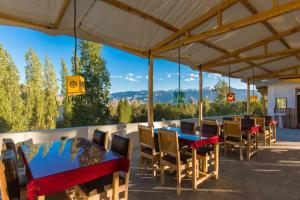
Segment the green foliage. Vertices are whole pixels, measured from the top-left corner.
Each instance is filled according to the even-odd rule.
[[[159,103],[154,105],[154,117],[155,121],[166,120],[177,119],[188,118],[192,118],[197,117],[198,110],[198,106],[196,104],[190,103],[176,105],[170,104],[163,104]]]
[[[135,101],[131,103],[132,117],[132,122],[147,122],[147,109],[146,104],[142,104],[142,103],[138,101]]]
[[[127,124],[125,123],[130,123],[132,119],[132,112],[131,107],[128,102],[127,100],[120,100],[117,108],[118,118],[118,122],[120,123]]]
[[[23,110],[24,106],[20,94],[21,92],[19,82],[20,78],[19,73],[11,57],[7,51],[0,45],[0,72],[1,70],[0,77],[0,132],[4,132],[11,131],[11,132],[24,130],[24,123]]]
[[[72,110],[72,97],[68,97],[66,93],[66,76],[68,76],[69,75],[66,63],[64,59],[61,59],[61,73],[60,71],[61,79],[61,94],[63,98],[62,107],[63,105],[63,122],[62,126],[65,127],[70,127],[72,126],[71,122],[72,122],[73,111]]]
[[[109,97],[110,81],[110,77],[108,72],[106,68],[106,64],[101,56],[102,46],[96,43],[81,40],[79,43],[80,56],[79,61],[78,73],[84,76],[85,80],[86,90],[86,94],[78,96],[72,97],[73,105],[73,116],[72,125],[92,125],[105,124],[108,120],[109,114],[108,105]]]
[[[45,123],[44,98],[43,86],[42,67],[41,63],[37,55],[33,49],[29,48],[25,55],[26,64],[25,69],[26,76],[25,103],[25,112],[28,130],[38,130],[46,128]]]
[[[45,122],[45,128],[56,128],[56,118],[58,115],[58,104],[57,100],[58,88],[56,73],[53,65],[48,57],[47,58],[46,56],[43,70],[44,70],[43,76],[44,86],[44,102]]]
[[[251,102],[250,104],[250,108],[249,106],[250,110],[250,114],[251,114],[255,116],[262,116],[263,112],[261,111],[263,110],[262,107],[262,102],[260,101],[256,102]]]

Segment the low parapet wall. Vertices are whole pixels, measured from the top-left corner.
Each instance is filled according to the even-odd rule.
[[[96,128],[103,131],[109,131],[110,135],[116,133],[120,133],[129,137],[133,139],[134,143],[134,148],[138,147],[139,142],[137,133],[139,124],[143,125],[147,125],[147,123],[132,123],[128,124],[103,125],[96,126],[92,126],[76,127],[68,128],[54,129],[35,131],[22,132],[12,133],[0,133],[0,148],[2,145],[2,138],[9,138],[13,139],[15,143],[25,141],[30,139],[35,143],[41,143],[49,141],[54,140],[60,139],[61,137],[66,136],[69,138],[78,137],[82,137],[92,139],[93,133]],[[169,120],[165,121],[154,122],[154,128],[160,128],[166,126],[180,126],[180,120]],[[188,121],[193,121],[197,122],[199,118],[195,118],[191,119],[182,119]],[[220,120],[222,119],[222,115],[217,117],[208,117],[210,118]]]

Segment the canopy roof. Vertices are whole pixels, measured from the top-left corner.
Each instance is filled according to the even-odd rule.
[[[80,38],[110,45],[146,58],[150,53],[156,57],[178,62],[178,48],[180,47],[182,63],[198,70],[200,65],[204,71],[215,72],[224,75],[229,74],[228,59],[231,64],[231,76],[246,80],[252,77],[252,69],[257,80],[276,78],[300,77],[300,32],[300,0],[294,0],[186,0],[77,0],[77,31]],[[11,25],[31,28],[52,35],[73,35],[73,0],[0,0],[0,24]]]

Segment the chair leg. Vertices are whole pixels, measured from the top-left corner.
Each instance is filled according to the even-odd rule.
[[[241,141],[239,144],[240,160],[243,160],[243,149]]]
[[[139,166],[140,170],[140,174],[143,174],[143,168],[142,170],[143,166],[143,158],[144,157],[140,156]]]
[[[180,195],[181,191],[181,170],[179,169],[177,169],[177,195]]]
[[[152,176],[154,180],[156,176],[156,165],[157,167],[156,163],[156,159],[153,158],[152,161]]]
[[[265,130],[263,137],[265,138],[263,138],[264,140],[264,147],[266,147],[266,139],[267,135]]]
[[[162,187],[164,184],[164,167],[162,164],[160,167],[160,183]]]
[[[202,168],[203,172],[203,173],[207,173],[207,156],[209,155],[205,154],[206,155],[202,157],[202,160],[203,164],[202,162],[203,170]]]

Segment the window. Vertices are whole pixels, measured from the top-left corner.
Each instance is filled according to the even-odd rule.
[[[287,108],[287,98],[276,98],[276,108],[279,109],[283,109]]]

